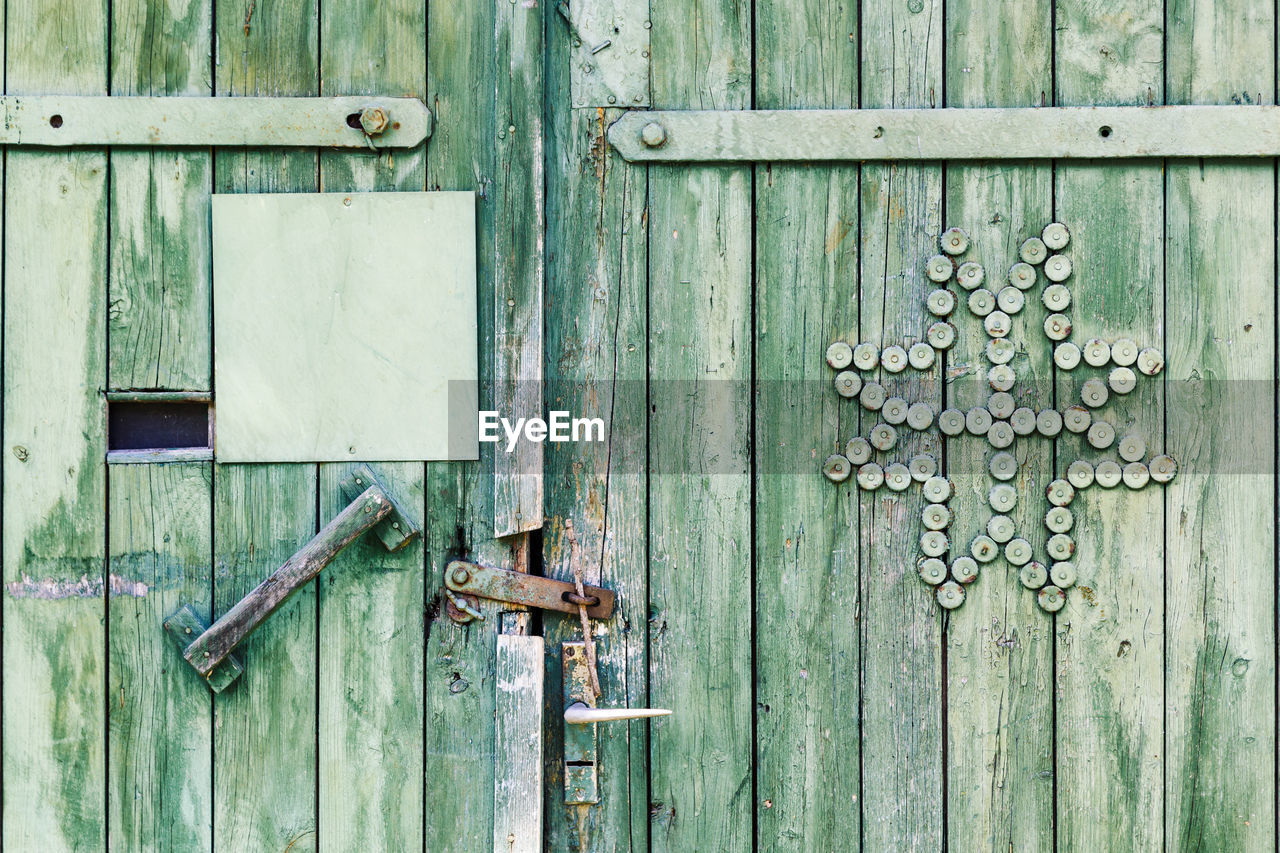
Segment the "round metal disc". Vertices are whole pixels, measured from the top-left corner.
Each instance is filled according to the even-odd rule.
[[[1113,369],[1108,376],[1108,384],[1111,390],[1116,393],[1122,395],[1130,393],[1136,386],[1136,376],[1132,368],[1120,366]]]
[[[1168,455],[1157,455],[1149,461],[1149,472],[1152,480],[1158,483],[1166,483],[1172,481],[1176,475],[1178,466],[1176,461]]]
[[[1060,507],[1066,507],[1071,503],[1075,495],[1075,489],[1070,482],[1064,479],[1058,479],[1052,480],[1046,489],[1046,495],[1048,500],[1052,505]]]
[[[1082,355],[1085,362],[1090,366],[1099,367],[1107,365],[1111,358],[1111,349],[1108,343],[1099,338],[1090,338],[1082,348]]]
[[[971,261],[960,264],[956,272],[956,279],[959,285],[968,291],[981,286],[985,278],[985,271],[981,264]]]
[[[1063,419],[1061,414],[1055,410],[1047,409],[1038,413],[1036,417],[1036,429],[1042,436],[1049,437],[1054,437],[1060,433],[1063,427]]]
[[[894,345],[885,348],[881,353],[881,366],[887,371],[891,373],[899,373],[907,367],[908,363],[907,353],[903,347]]]
[[[965,429],[966,421],[964,413],[957,409],[947,409],[938,415],[939,430],[945,435],[950,436],[960,435]]]
[[[908,351],[908,361],[910,366],[918,370],[925,370],[929,368],[934,364],[936,356],[934,348],[928,343],[919,342],[912,345]]]
[[[978,535],[972,541],[970,547],[970,553],[974,560],[980,563],[988,563],[995,559],[999,552],[999,547],[995,541],[986,535]]]
[[[995,421],[987,432],[987,438],[992,447],[1000,449],[1007,448],[1013,443],[1015,436],[1011,425],[1006,421]]]
[[[927,331],[926,336],[929,344],[937,350],[947,350],[954,344],[956,336],[956,328],[950,324],[945,322],[938,322],[931,325]]]
[[[964,584],[968,584],[976,580],[979,573],[979,565],[972,557],[966,556],[961,556],[953,560],[950,570],[952,578],[959,583]]]
[[[873,454],[873,449],[868,441],[859,435],[847,441],[845,449],[845,455],[853,465],[861,465],[869,462]]]
[[[1122,479],[1122,470],[1119,464],[1112,460],[1105,460],[1098,463],[1095,469],[1095,480],[1098,485],[1104,488],[1113,488],[1118,485]]]
[[[988,397],[986,408],[990,411],[994,418],[1001,419],[1007,419],[1012,413],[1015,407],[1015,402],[1013,397],[1006,392],[995,392]]]
[[[870,491],[878,488],[884,483],[884,473],[882,468],[877,464],[872,462],[864,464],[858,468],[856,479],[860,488]]]
[[[1063,312],[1071,305],[1071,291],[1063,284],[1051,284],[1045,288],[1042,294],[1042,302],[1050,311]]]
[[[933,410],[929,404],[922,402],[918,402],[911,405],[908,410],[906,420],[908,426],[915,430],[922,431],[927,429],[932,425],[934,416]]]
[[[1132,365],[1136,362],[1139,352],[1139,347],[1132,339],[1119,339],[1112,343],[1111,348],[1111,355],[1112,361],[1118,365],[1123,366],[1128,366]]]
[[[1044,265],[1044,271],[1046,278],[1053,282],[1060,282],[1064,281],[1071,275],[1072,269],[1072,265],[1070,259],[1063,255],[1056,254],[1047,258]]]
[[[986,355],[988,360],[994,364],[1005,364],[1013,359],[1015,352],[1015,345],[1007,338],[993,338],[987,341],[986,350]]]
[[[1056,345],[1054,352],[1054,361],[1057,366],[1064,370],[1071,370],[1078,366],[1081,360],[1081,352],[1078,346],[1070,342],[1063,342]]]
[[[1073,525],[1073,516],[1071,512],[1067,507],[1056,506],[1049,509],[1045,516],[1045,525],[1048,530],[1053,533],[1065,533],[1069,531]]]
[[[906,465],[900,463],[893,463],[885,467],[884,472],[886,486],[893,491],[903,491],[910,486],[913,481],[909,470]]]
[[[988,384],[993,390],[1000,391],[1007,391],[1015,385],[1016,377],[1013,369],[1008,364],[1001,364],[991,367],[988,371]]]
[[[856,372],[850,371],[842,371],[836,375],[834,382],[834,386],[837,392],[841,397],[850,398],[856,397],[862,387],[862,381],[860,376]]]
[[[958,255],[964,253],[970,245],[970,239],[965,231],[957,227],[952,227],[944,231],[940,239],[940,246],[943,252],[949,255]]]
[[[907,415],[908,405],[904,398],[898,397],[889,397],[881,407],[880,414],[884,421],[893,425],[898,425],[904,422]]]
[[[1127,462],[1139,461],[1146,455],[1146,447],[1145,442],[1138,434],[1128,433],[1121,438],[1117,451],[1120,458]]]
[[[1050,557],[1055,561],[1059,561],[1068,560],[1074,554],[1075,548],[1074,540],[1068,535],[1064,533],[1055,534],[1049,538],[1046,544],[1046,550]]]
[[[1007,543],[1013,538],[1016,532],[1015,524],[1010,517],[1003,515],[993,515],[989,520],[986,527],[988,536],[997,543]]]
[[[945,609],[951,610],[957,608],[963,604],[965,596],[964,588],[954,581],[949,581],[937,587],[935,595],[939,605]]]
[[[1022,261],[1028,264],[1034,265],[1038,265],[1044,262],[1048,256],[1048,252],[1045,244],[1039,237],[1032,237],[1023,242],[1019,250],[1019,255]]]
[[[860,370],[869,370],[874,368],[879,362],[879,350],[875,344],[864,342],[856,345],[853,349],[853,363],[856,368]]]
[[[945,553],[948,549],[950,545],[949,541],[945,534],[940,531],[927,531],[921,535],[920,543],[921,545],[921,550],[926,556],[937,557]]]
[[[1019,572],[1019,580],[1027,589],[1036,589],[1042,586],[1047,580],[1047,572],[1043,564],[1036,561],[1031,561],[1023,565]]]
[[[1020,290],[1025,291],[1035,286],[1037,278],[1035,268],[1029,264],[1024,262],[1020,262],[1013,265],[1010,269],[1008,276],[1009,283],[1013,286]]]
[[[918,482],[923,483],[935,475],[937,470],[937,462],[933,457],[926,454],[918,454],[909,460],[908,465],[913,479]]]
[[[1111,446],[1115,439],[1115,428],[1110,423],[1103,421],[1094,421],[1086,432],[1086,437],[1090,445],[1098,449],[1105,449]]]
[[[1103,407],[1109,398],[1109,392],[1105,383],[1100,378],[1092,378],[1085,381],[1082,387],[1081,394],[1082,403],[1091,408]]]
[[[984,319],[984,327],[988,335],[992,337],[1004,337],[1008,335],[1011,327],[1011,322],[1009,316],[1003,311],[996,310],[987,315]]]
[[[884,403],[887,397],[885,390],[879,383],[873,382],[865,382],[859,396],[859,403],[866,409],[870,411],[877,411]]]
[[[1070,336],[1072,329],[1071,319],[1062,314],[1056,313],[1048,316],[1044,322],[1043,326],[1045,334],[1050,340],[1059,341],[1064,340]]]
[[[1005,545],[1004,551],[1006,560],[1013,566],[1021,566],[1027,563],[1032,557],[1032,547],[1028,541],[1022,538],[1014,538]]]
[[[988,463],[988,470],[995,479],[1002,481],[1012,480],[1017,474],[1018,464],[1015,457],[1010,453],[1001,451],[992,455]]]
[[[1066,596],[1065,592],[1061,589],[1052,585],[1041,588],[1037,594],[1037,601],[1040,607],[1047,612],[1053,613],[1059,611],[1065,606]]]
[[[926,306],[928,311],[936,316],[943,317],[950,315],[956,307],[956,297],[951,291],[944,289],[939,289],[931,292],[926,299]]]
[[[945,504],[927,504],[922,513],[922,523],[925,528],[931,530],[943,530],[951,523],[951,512]]]
[[[1093,465],[1086,460],[1074,460],[1067,468],[1067,481],[1077,490],[1089,487],[1095,482],[1095,473]]]
[[[1063,223],[1053,222],[1043,228],[1041,238],[1047,248],[1054,251],[1058,251],[1064,248],[1068,245],[1070,238],[1070,233],[1067,227]]]
[[[951,498],[953,491],[952,483],[944,477],[934,476],[925,482],[922,488],[923,494],[926,500],[933,503],[945,503]]]
[[[849,461],[845,456],[838,454],[833,454],[826,459],[822,468],[823,474],[830,480],[834,482],[842,482],[848,479],[852,471],[852,466]]]
[[[1027,407],[1018,407],[1011,415],[1009,420],[1012,428],[1015,434],[1021,436],[1025,436],[1033,434],[1036,430],[1036,415],[1034,411]]]
[[[978,288],[968,295],[968,307],[971,313],[977,316],[986,316],[995,310],[995,296],[989,291],[983,288]]]
[[[1138,370],[1145,375],[1152,376],[1158,374],[1163,368],[1165,363],[1163,355],[1159,350],[1152,348],[1145,348],[1140,351],[1136,363]]]
[[[955,268],[953,263],[950,258],[945,255],[935,255],[926,262],[925,272],[927,277],[932,281],[938,283],[946,282],[951,276]]]
[[[1140,489],[1147,485],[1151,478],[1149,470],[1147,466],[1141,462],[1131,462],[1124,466],[1122,477],[1125,485],[1132,489]]]
[[[1077,579],[1077,572],[1074,563],[1067,561],[1060,561],[1052,564],[1049,571],[1049,577],[1051,582],[1056,586],[1064,589],[1069,588],[1074,585]]]
[[[989,411],[982,407],[973,407],[967,412],[965,417],[966,423],[966,428],[969,433],[975,435],[985,435],[991,426],[992,419]]]
[[[869,438],[871,445],[878,450],[883,452],[891,449],[895,446],[897,438],[897,432],[893,427],[887,424],[882,423],[876,425],[871,431]]]
[[[837,370],[842,370],[847,367],[852,363],[853,353],[852,347],[847,343],[843,341],[836,341],[827,348],[825,357],[828,365]]]
[[[1013,510],[1017,501],[1017,493],[1013,486],[1006,483],[998,483],[990,489],[988,497],[989,504],[994,512],[1005,514]]]
[[[1020,312],[1025,304],[1025,296],[1021,290],[1011,285],[1003,287],[997,294],[996,302],[999,309],[1010,315],[1014,315]]]
[[[1088,410],[1082,406],[1071,406],[1062,413],[1064,426],[1067,431],[1078,434],[1087,431],[1092,421],[1092,416]]]
[[[936,586],[944,581],[947,575],[947,566],[943,561],[935,557],[928,557],[918,560],[917,566],[920,577],[927,584]]]

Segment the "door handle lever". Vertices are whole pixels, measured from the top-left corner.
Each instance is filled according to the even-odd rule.
[[[185,660],[203,677],[214,692],[221,692],[243,672],[243,666],[230,652],[295,593],[313,579],[346,547],[367,531],[373,529],[388,551],[396,551],[408,544],[418,532],[416,526],[367,467],[359,465],[341,485],[341,491],[351,502],[314,537],[260,584],[207,628],[191,606],[185,604],[163,622],[164,628],[180,649]]]
[[[565,709],[564,716],[565,723],[578,725],[602,722],[649,718],[671,715],[673,711],[666,709],[644,708],[599,708],[591,707],[582,702],[574,702]]]

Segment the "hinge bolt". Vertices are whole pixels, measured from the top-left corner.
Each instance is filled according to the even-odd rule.
[[[664,127],[660,124],[656,122],[650,122],[643,128],[641,136],[643,142],[647,147],[654,148],[662,146],[666,140],[666,132]]]
[[[360,123],[363,130],[368,136],[375,136],[384,132],[389,125],[389,118],[385,110],[380,107],[365,107],[360,114]]]
[[[459,566],[454,569],[451,576],[454,583],[461,585],[467,583],[470,577],[469,571],[467,568]]]

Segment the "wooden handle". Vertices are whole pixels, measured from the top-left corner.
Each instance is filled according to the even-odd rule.
[[[193,641],[183,652],[183,657],[205,678],[240,643],[291,596],[320,573],[329,562],[350,543],[392,513],[392,502],[379,486],[373,485],[359,495],[312,539],[260,584]]]

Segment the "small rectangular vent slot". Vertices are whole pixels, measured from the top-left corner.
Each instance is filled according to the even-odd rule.
[[[109,401],[108,416],[108,448],[112,451],[146,450],[211,449],[210,413],[211,405],[206,401],[132,401]]]

